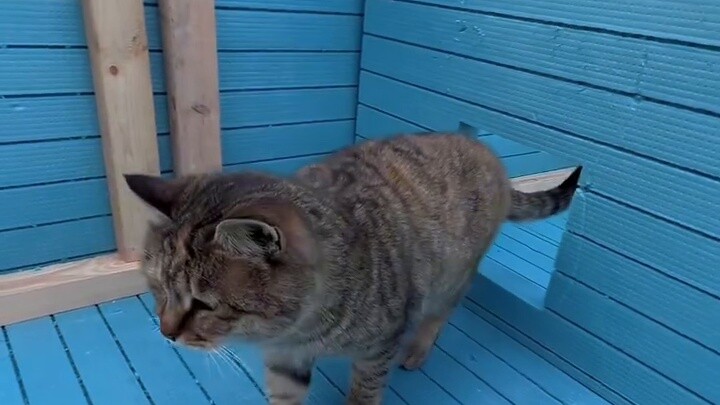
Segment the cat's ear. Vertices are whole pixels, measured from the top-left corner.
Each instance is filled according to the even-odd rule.
[[[125,174],[124,177],[129,189],[145,202],[169,218],[176,199],[181,191],[181,185],[178,181],[162,179],[162,177],[156,176],[137,174]]]
[[[222,248],[226,252],[233,256],[240,255],[259,255],[271,258],[279,254],[283,249],[283,237],[279,229],[265,222],[252,219],[226,219],[218,224],[215,231],[214,239]]]

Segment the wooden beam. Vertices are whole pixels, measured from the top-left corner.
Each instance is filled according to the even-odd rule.
[[[100,303],[145,292],[147,288],[145,278],[140,274],[138,262],[125,262],[116,255],[109,255],[75,262],[50,266],[38,271],[26,271],[0,277],[0,326]]]
[[[161,16],[164,58],[169,105],[169,116],[175,175],[182,175],[194,173],[220,171],[222,166],[220,131],[220,114],[216,32],[214,0],[160,0],[159,5]]]
[[[149,58],[142,0],[83,0],[85,28],[91,61],[96,100],[102,136],[103,150],[114,222],[117,247],[121,258],[129,261],[138,259],[142,249],[142,243],[147,223],[154,213],[126,187],[122,174],[130,173],[159,174],[159,161]]]

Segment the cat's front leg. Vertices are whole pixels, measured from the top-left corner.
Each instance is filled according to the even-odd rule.
[[[291,357],[275,355],[266,355],[265,363],[266,367],[266,377],[268,401],[270,405],[302,405],[307,395],[311,380],[312,370],[314,364],[314,360],[297,359]]]
[[[349,405],[379,405],[382,399],[384,390],[387,384],[389,374],[391,366],[397,352],[397,347],[394,346],[380,351],[374,355],[364,358],[356,359],[353,364],[353,368],[352,381],[347,403]]]

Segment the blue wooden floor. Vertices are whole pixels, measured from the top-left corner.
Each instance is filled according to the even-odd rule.
[[[213,355],[174,346],[162,338],[152,311],[152,297],[142,295],[3,327],[0,336],[0,405],[85,404],[263,404],[264,383],[261,353],[252,347],[239,345]],[[414,372],[394,370],[386,398],[386,404],[602,404],[606,403],[587,389],[473,312],[474,305],[466,301],[454,315],[422,370]],[[342,404],[349,379],[349,363],[341,359],[328,359],[320,363],[314,375],[308,404]],[[498,241],[498,246],[515,255],[526,251],[528,247],[509,233]],[[523,261],[536,257],[526,254]],[[555,225],[563,225],[560,217]],[[538,237],[548,238],[542,231]]]

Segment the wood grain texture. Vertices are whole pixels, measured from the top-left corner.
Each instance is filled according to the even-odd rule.
[[[174,172],[180,176],[199,173],[218,172],[222,165],[221,158],[219,87],[214,0],[159,0],[161,19],[166,78],[168,90],[170,130],[174,163]]]
[[[570,134],[500,113],[477,104],[473,104],[363,71],[360,80],[360,102],[427,127],[448,130],[457,128],[459,122],[466,122],[493,133],[574,161],[581,161],[586,167],[583,173],[583,182],[591,186],[594,191],[662,217],[714,236],[720,232],[720,219],[713,204],[706,201],[720,201],[720,182],[649,159],[574,136]]]
[[[655,370],[661,370],[663,374],[712,403],[720,402],[720,386],[715,382],[720,381],[720,355],[674,331],[626,307],[614,300],[610,299],[575,281],[560,274],[554,279],[548,294],[546,306],[556,313],[577,324],[627,354]]]
[[[103,142],[103,147],[118,250],[123,259],[133,260],[139,257],[147,223],[153,216],[152,211],[129,190],[122,176],[127,173],[159,174],[159,158],[155,129],[156,128],[143,4],[141,0],[83,0],[85,26],[91,58],[95,91]]]
[[[0,325],[5,325],[60,312],[74,309],[143,292],[147,289],[137,262],[125,262],[115,255],[109,255],[68,263],[55,265],[36,271],[0,276],[0,305],[3,309],[0,313]]]
[[[578,84],[564,82],[483,62],[383,39],[365,36],[361,68],[427,89],[474,103],[582,137],[660,160],[714,177],[720,177],[720,145],[716,140],[716,129],[720,124],[720,118],[592,88]]]
[[[557,22],[571,25],[620,33],[626,33],[714,46],[720,46],[720,40],[716,34],[720,29],[720,6],[717,2],[702,0],[669,0],[633,3],[629,4],[621,0],[606,1],[602,0],[581,0],[569,4],[563,0],[534,0],[530,1],[514,0],[499,2],[489,2],[482,0],[426,0],[425,3],[464,9],[485,13],[501,14],[519,18],[525,18],[553,23]]]
[[[716,327],[720,322],[720,300],[685,283],[679,282],[671,276],[584,238],[579,237],[571,233],[567,235],[557,259],[557,266],[560,272],[593,288],[613,299],[676,331],[681,332],[690,338],[720,353],[720,330]]]
[[[365,20],[365,32],[402,41],[556,77],[575,82],[580,82],[609,89],[658,99],[691,107],[720,112],[720,53],[710,49],[574,28],[551,23],[516,19],[464,10],[440,8],[428,5],[385,0],[372,0],[367,2],[367,14],[372,17]]]
[[[625,354],[593,335],[551,312],[532,307],[512,293],[487,280],[478,279],[469,294],[470,298],[492,314],[515,328],[524,335],[526,339],[530,338],[560,358],[547,357],[555,364],[594,390],[609,398],[613,398],[612,403],[648,403],[670,405],[681,403],[686,404],[707,404],[701,398],[664,376]],[[566,359],[571,365],[563,364],[560,359]]]
[[[720,274],[717,270],[717,259],[720,255],[720,244],[715,240],[639,211],[633,210],[615,202],[592,193],[579,192],[574,203],[578,204],[578,209],[572,211],[568,229],[660,271],[674,278],[715,296],[720,296]],[[652,243],[648,243],[647,236],[652,235]]]

